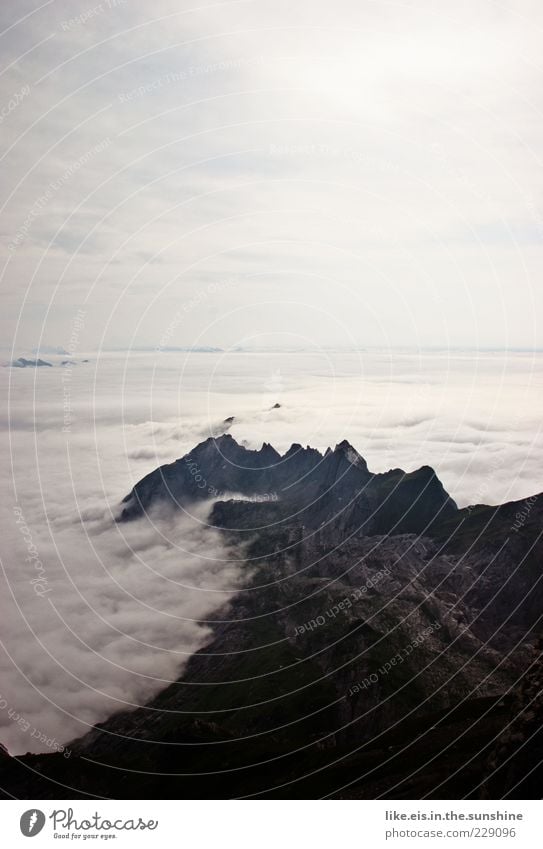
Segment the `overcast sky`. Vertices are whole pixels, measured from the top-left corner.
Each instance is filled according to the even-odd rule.
[[[406,2],[355,0],[240,0],[211,4],[166,0],[105,0],[101,3],[84,0],[6,0],[0,8],[0,93],[2,345],[20,351],[44,342],[69,347],[78,310],[85,311],[76,336],[79,348],[142,345],[391,345],[513,347],[541,346],[543,215],[541,156],[543,148],[541,53],[543,8],[537,0]]]

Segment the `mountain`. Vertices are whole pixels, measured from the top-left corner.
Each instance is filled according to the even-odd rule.
[[[454,517],[458,509],[431,468],[425,466],[409,475],[397,468],[384,474],[371,474],[365,461],[346,440],[322,454],[315,449],[294,443],[282,457],[268,442],[259,450],[250,450],[238,444],[229,433],[217,438],[210,437],[181,459],[159,468],[141,480],[123,500],[122,521],[141,517],[147,510],[168,505],[176,510],[196,501],[233,492],[275,503],[283,520],[295,514],[307,528],[315,529],[324,523],[346,533],[353,531],[367,535],[377,533],[424,533],[438,520]],[[245,516],[251,512],[243,509]]]
[[[52,364],[48,362],[41,359],[31,359],[20,357],[11,363],[12,367],[22,368],[31,367],[52,367]]]
[[[118,713],[69,746],[70,754],[29,755],[0,762],[0,784],[16,797],[41,798],[109,796],[116,798],[322,798],[540,798],[542,774],[542,564],[543,496],[495,507],[480,505],[458,510],[431,468],[375,474],[347,441],[323,452],[295,444],[282,456],[269,443],[252,452],[227,435],[200,443],[188,455],[145,476],[123,500],[118,520],[152,524],[155,513],[172,513],[210,498],[209,522],[222,534],[227,551],[241,559],[247,574],[244,587],[218,615],[208,644],[191,657],[181,677],[139,710]]]

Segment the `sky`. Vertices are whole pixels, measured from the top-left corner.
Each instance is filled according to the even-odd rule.
[[[543,348],[541,275],[543,238],[541,45],[543,9],[537,0],[404,1],[242,0],[214,3],[129,0],[11,0],[0,7],[0,155],[2,169],[0,228],[1,344],[18,354],[44,343],[70,348],[75,323],[80,350],[164,346],[344,347]]]
[[[210,638],[212,622],[248,576],[206,523],[205,513],[177,523],[158,516],[153,531],[137,524],[121,528],[112,520],[120,500],[136,481],[162,463],[177,459],[235,415],[231,435],[253,448],[266,441],[285,452],[293,441],[322,449],[348,438],[374,471],[432,465],[458,505],[521,499],[543,490],[541,428],[543,332],[542,246],[543,242],[541,41],[543,12],[540,2],[312,0],[244,0],[194,4],[170,0],[9,0],[0,4],[0,363],[38,348],[54,368],[0,370],[1,419],[0,476],[5,647],[0,656],[0,740],[13,752],[52,749],[24,727],[25,723],[63,744],[117,710],[143,702],[180,674],[187,658]],[[227,353],[183,355],[169,348],[219,346]],[[64,367],[46,346],[63,346],[76,364]],[[237,347],[268,352],[238,355]],[[400,350],[434,349],[421,356]]]
[[[53,368],[0,368],[0,394],[9,401],[0,411],[0,528],[0,594],[2,601],[0,647],[0,740],[11,752],[50,751],[75,739],[115,712],[142,704],[181,674],[189,656],[209,642],[216,620],[228,618],[228,600],[244,588],[252,570],[240,550],[230,552],[207,521],[210,504],[176,517],[152,514],[152,522],[115,523],[121,500],[137,481],[160,465],[182,457],[211,435],[228,430],[239,443],[258,449],[266,440],[284,454],[293,442],[324,450],[348,438],[374,472],[431,465],[459,506],[524,499],[543,491],[543,354],[359,353],[161,353],[121,353],[78,356],[74,366],[61,367],[62,355],[52,356]],[[520,514],[531,504],[526,499],[519,505]]]

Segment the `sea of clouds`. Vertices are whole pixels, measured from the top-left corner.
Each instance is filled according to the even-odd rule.
[[[1,392],[4,398],[1,489],[3,614],[0,662],[0,740],[11,752],[48,751],[80,735],[112,713],[141,704],[180,675],[190,655],[208,643],[216,620],[228,617],[228,601],[243,588],[249,572],[240,553],[225,549],[219,534],[206,523],[210,502],[193,512],[120,525],[114,521],[120,501],[136,481],[161,464],[180,457],[205,438],[226,430],[251,448],[269,441],[282,453],[294,442],[323,449],[348,438],[374,471],[432,465],[459,506],[481,502],[495,504],[543,491],[542,394],[543,354],[505,353],[368,351],[353,354],[321,350],[310,353],[234,352],[225,353],[139,352],[76,356],[76,366],[60,366],[61,357],[50,357],[54,368],[0,369]]]

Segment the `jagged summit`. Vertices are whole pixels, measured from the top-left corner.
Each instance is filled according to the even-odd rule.
[[[323,459],[329,454],[343,455],[356,465],[366,465],[366,461],[350,443],[345,439],[336,445],[334,449],[328,447],[323,454],[317,449],[308,445],[304,447],[301,443],[293,443],[282,456],[269,442],[263,442],[261,449],[250,449],[240,443],[229,433],[223,433],[216,436],[211,436],[196,446],[192,453],[196,453],[204,446],[214,445],[221,451],[232,450],[234,446],[241,452],[245,452],[249,456],[263,453],[271,449],[276,456],[283,459],[291,457],[299,453],[308,453]],[[234,417],[225,420],[225,422],[233,421]]]
[[[207,438],[184,457],[160,467],[137,483],[123,501],[121,521],[133,519],[164,506],[177,509],[199,500],[219,497],[228,500],[232,494],[243,495],[250,499],[270,501],[273,506],[258,504],[256,522],[277,521],[278,510],[285,519],[295,514],[309,527],[318,527],[324,522],[333,522],[345,530],[360,529],[364,534],[424,532],[437,518],[446,519],[457,513],[457,508],[432,469],[426,466],[410,474],[398,469],[382,474],[370,473],[365,460],[348,441],[344,440],[323,452],[294,442],[282,456],[270,443],[264,442],[260,449],[250,449],[240,444],[229,434]]]

